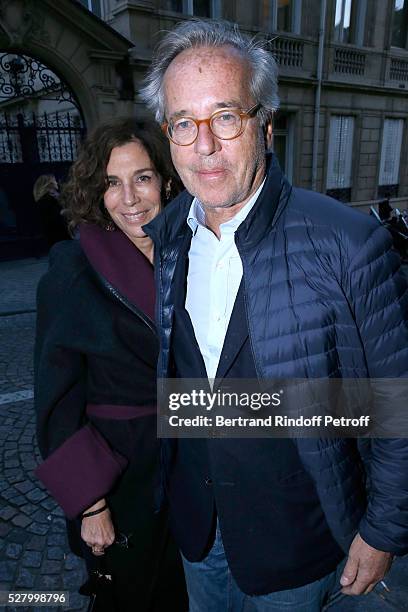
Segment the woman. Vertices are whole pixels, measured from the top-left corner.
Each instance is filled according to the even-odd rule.
[[[39,448],[45,460],[36,473],[64,510],[70,522],[70,542],[75,552],[81,554],[71,528],[80,522],[81,541],[90,568],[101,555],[113,576],[118,610],[181,611],[186,610],[183,578],[177,552],[169,536],[165,512],[155,513],[154,495],[158,478],[159,444],[156,434],[156,382],[157,338],[154,323],[153,245],[141,228],[158,214],[164,200],[177,193],[179,184],[169,160],[167,144],[155,126],[126,119],[102,125],[89,137],[72,169],[63,197],[71,231],[79,232],[79,240],[62,243],[52,250],[50,270],[41,281],[38,292],[38,314],[35,365]]]
[[[59,193],[57,180],[53,174],[46,174],[38,177],[35,182],[33,188],[33,198],[36,203],[38,216],[42,231],[49,250],[56,242],[69,239],[69,236],[65,221],[61,214],[61,208],[59,202]]]

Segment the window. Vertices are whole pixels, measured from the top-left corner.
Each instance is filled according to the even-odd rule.
[[[272,144],[272,148],[277,157],[282,170],[285,174],[290,182],[293,180],[293,121],[292,119],[293,115],[285,113],[279,111],[273,120]]]
[[[162,9],[181,13],[183,12],[183,0],[163,0],[161,3],[161,7]]]
[[[407,44],[408,22],[408,0],[394,0],[394,5],[392,23],[392,38],[391,42],[392,46],[403,48],[406,48]]]
[[[300,33],[300,24],[301,4],[302,3],[296,0],[278,0],[277,7],[277,30],[289,32]]]
[[[354,129],[354,117],[339,115],[331,117],[330,126],[328,163],[327,174],[327,193],[332,196],[342,201],[351,201],[352,169],[353,139]]]
[[[379,186],[378,193],[379,197],[396,197],[398,193],[399,174],[402,139],[404,122],[403,119],[388,119],[384,120],[381,154],[379,182]]]
[[[301,0],[264,0],[261,7],[261,11],[260,26],[269,31],[277,31],[291,32],[299,34],[301,29]]]
[[[163,9],[187,14],[202,17],[221,17],[221,0],[164,0],[161,4]]]
[[[336,0],[335,23],[334,37],[337,42],[349,43],[359,46],[363,46],[364,40],[365,21],[367,6],[367,0]]]
[[[101,4],[100,0],[79,0],[79,1],[83,6],[96,15],[101,18],[102,17],[101,10]]]
[[[208,0],[194,0],[187,3],[192,5],[188,13],[196,16],[207,17],[211,17],[211,2]]]

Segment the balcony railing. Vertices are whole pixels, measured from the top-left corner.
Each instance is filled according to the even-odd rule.
[[[269,47],[279,65],[289,67],[302,68],[303,66],[304,42],[287,38],[282,38],[278,37],[273,39],[269,39]]]
[[[335,48],[333,66],[336,73],[361,76],[365,74],[366,58],[365,54],[355,50],[340,48]]]
[[[391,58],[390,68],[389,73],[390,80],[400,81],[408,81],[408,62],[400,59],[395,58]]]

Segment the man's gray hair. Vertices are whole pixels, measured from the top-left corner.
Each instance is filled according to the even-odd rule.
[[[227,45],[237,48],[249,63],[251,70],[250,91],[255,102],[261,105],[258,114],[263,125],[270,119],[271,114],[278,109],[279,103],[277,79],[278,71],[276,62],[272,54],[267,50],[264,42],[258,38],[251,38],[240,31],[237,25],[223,20],[205,20],[193,19],[179,24],[165,35],[156,48],[153,57],[151,67],[145,79],[139,95],[150,110],[154,113],[156,120],[161,124],[165,118],[163,82],[165,72],[174,58],[184,50],[201,47],[221,47]]]

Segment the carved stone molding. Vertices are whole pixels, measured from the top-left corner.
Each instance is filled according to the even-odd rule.
[[[43,28],[43,17],[39,12],[38,1],[37,3],[33,0],[0,0],[0,32],[4,32],[7,35],[10,46],[21,46],[27,41],[31,39],[41,40],[43,42],[49,42],[50,38],[49,33]]]

